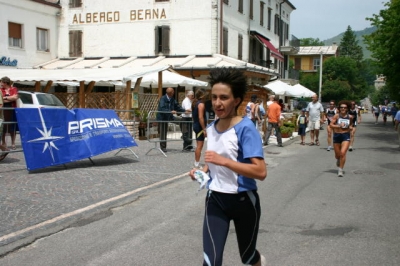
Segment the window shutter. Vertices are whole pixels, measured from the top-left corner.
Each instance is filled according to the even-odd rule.
[[[242,56],[243,50],[243,36],[240,34],[239,33],[238,40],[238,59],[241,60],[242,60],[243,54]]]
[[[83,32],[81,31],[77,31],[77,36],[76,47],[77,51],[76,49],[76,54],[79,58],[80,57],[83,55],[82,42],[83,44],[82,38],[83,40]]]
[[[74,33],[73,31],[69,31],[69,56],[72,57],[74,53]]]
[[[228,30],[229,29],[225,28],[223,30],[223,53],[224,55],[228,55]]]
[[[169,54],[170,50],[170,30],[169,26],[162,26],[162,53],[165,54]]]
[[[156,56],[160,51],[159,44],[160,41],[159,38],[159,28],[157,25],[154,30],[155,41],[154,52]]]
[[[20,24],[10,22],[8,23],[9,37],[11,38],[18,39],[22,39],[22,25]]]

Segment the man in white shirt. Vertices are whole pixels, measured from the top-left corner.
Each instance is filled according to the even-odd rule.
[[[192,125],[192,103],[194,96],[194,92],[192,91],[188,91],[185,98],[182,102],[182,107],[185,111],[185,112],[182,116],[182,122],[181,126],[182,132],[182,137],[184,141],[183,144],[183,150],[186,151],[193,151],[192,140],[192,130],[193,132]]]
[[[321,113],[323,114],[324,113],[324,109],[322,105],[318,100],[318,96],[315,94],[311,97],[313,101],[309,103],[306,109],[306,113],[307,121],[309,121],[308,126],[310,133],[311,141],[310,146],[314,145],[314,144],[318,146],[320,145],[319,138],[319,132],[320,126],[323,122],[322,120]],[[314,141],[314,135],[315,137],[315,144]]]

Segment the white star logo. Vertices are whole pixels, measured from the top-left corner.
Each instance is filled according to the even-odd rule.
[[[37,129],[41,134],[43,136],[29,141],[27,142],[40,143],[44,143],[44,145],[42,153],[44,153],[48,148],[54,163],[54,161],[53,148],[57,150],[59,150],[57,146],[54,143],[54,141],[65,138],[63,137],[65,136],[51,136],[52,132],[52,127],[49,129],[47,129],[45,122],[42,115],[41,110],[42,109],[38,108],[39,114],[41,121],[43,129],[44,130],[42,130],[38,128]]]

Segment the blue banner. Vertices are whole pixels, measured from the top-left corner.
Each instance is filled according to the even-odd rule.
[[[91,157],[117,149],[137,146],[135,140],[127,130],[113,110],[95,109],[76,109],[70,110],[62,108],[15,108],[16,112],[23,150],[28,171],[71,162]]]

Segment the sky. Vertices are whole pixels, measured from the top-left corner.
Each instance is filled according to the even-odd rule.
[[[341,33],[346,31],[349,24],[353,31],[363,30],[366,28],[371,27],[371,22],[364,19],[367,17],[372,17],[373,14],[379,14],[380,10],[385,9],[384,3],[390,0],[288,0],[297,8],[291,13],[290,24],[290,33],[297,37],[298,39],[305,38],[318,38],[322,41],[336,36]]]

